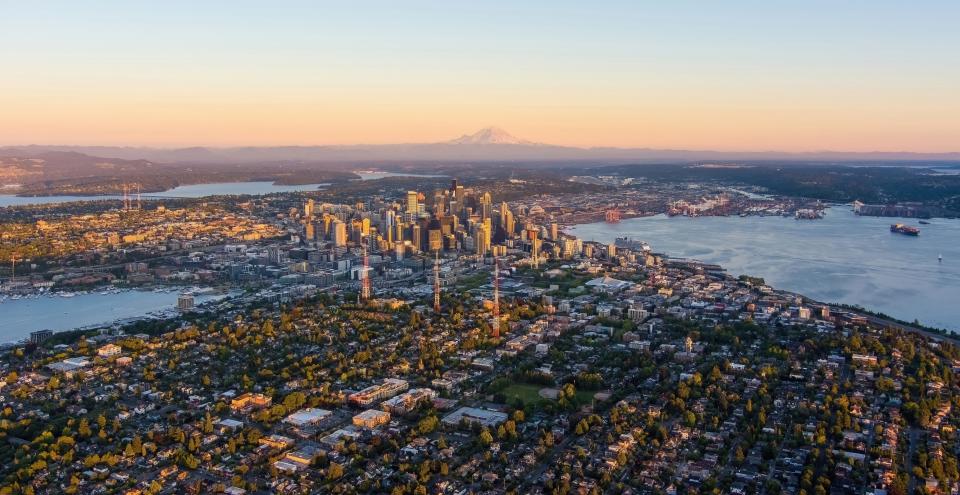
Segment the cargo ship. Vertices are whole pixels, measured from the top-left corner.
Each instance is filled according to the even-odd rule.
[[[898,233],[911,236],[918,236],[920,232],[918,228],[898,223],[899,224],[892,224],[890,227],[890,231],[894,233]]]

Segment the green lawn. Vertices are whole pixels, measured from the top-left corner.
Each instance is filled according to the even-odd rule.
[[[524,403],[532,405],[543,400],[548,400],[539,396],[538,392],[543,388],[550,388],[540,385],[521,383],[513,383],[501,392],[506,398],[508,402],[516,398],[520,398]],[[591,404],[595,392],[589,391],[577,390],[576,395],[577,399],[580,404]]]
[[[538,391],[544,387],[540,385],[517,383],[513,383],[501,392],[506,397],[508,401],[519,398],[527,404],[533,404],[543,399],[538,395]]]

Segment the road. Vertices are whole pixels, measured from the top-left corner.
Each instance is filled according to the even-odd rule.
[[[877,326],[892,328],[925,336],[935,341],[941,342],[945,341],[960,345],[960,337],[953,334],[942,334],[930,331],[910,325],[898,322],[888,319],[842,307],[830,306],[831,312],[845,312],[852,313],[865,318],[869,324]]]

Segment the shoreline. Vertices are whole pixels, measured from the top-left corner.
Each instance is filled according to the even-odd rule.
[[[954,222],[941,222],[951,228],[938,231],[935,240],[917,246],[918,252],[934,251],[933,257],[921,269],[915,260],[894,263],[889,259],[843,254],[848,244],[858,242],[855,231],[845,234],[845,222],[865,221],[857,230],[871,229],[871,235],[884,237],[888,231],[886,224],[895,221],[918,223],[919,218],[906,218],[858,216],[845,209],[835,209],[829,224],[822,219],[811,222],[785,222],[783,231],[765,228],[775,222],[753,214],[747,223],[762,222],[740,230],[728,226],[740,223],[744,217],[729,215],[718,218],[657,215],[636,218],[631,225],[610,224],[600,221],[567,226],[566,232],[583,240],[611,244],[619,236],[647,242],[657,254],[673,260],[684,260],[719,266],[730,276],[744,275],[768,279],[767,284],[776,291],[792,294],[804,299],[873,318],[934,335],[960,336],[960,328],[952,326],[957,320],[938,308],[928,315],[924,310],[907,311],[909,303],[886,294],[899,289],[890,283],[905,269],[917,283],[910,285],[910,298],[924,301],[924,305],[937,308],[936,301],[950,295],[955,288],[939,286],[944,277],[952,278],[953,267],[936,259],[938,244],[949,243],[956,231]],[[808,231],[794,225],[809,225],[817,232],[830,232],[818,249],[840,253],[824,257],[790,244],[798,236],[806,236]],[[877,249],[891,256],[903,249],[914,250],[911,236],[902,236],[907,244],[894,237],[869,253],[875,256]],[[856,274],[865,270],[872,274],[879,270],[880,276],[862,279]],[[761,244],[756,244],[749,235],[763,235]],[[937,290],[931,296],[935,298],[927,301],[924,290]],[[681,244],[687,247],[680,251],[669,244]],[[688,245],[684,239],[691,236],[698,237]],[[889,301],[894,304],[876,305],[877,301]],[[783,246],[787,251],[779,251],[770,246]],[[793,254],[791,248],[807,255]],[[858,288],[865,284],[866,292]],[[712,237],[711,232],[722,232]],[[685,228],[696,226],[692,231]]]
[[[145,320],[155,320],[175,318],[182,314],[177,308],[175,299],[172,304],[161,307],[153,307],[148,311],[141,311],[138,315],[124,316],[74,327],[55,330],[47,328],[32,330],[22,337],[0,341],[0,348],[19,345],[29,342],[31,332],[51,330],[54,335],[70,332],[83,332],[106,328],[118,325],[123,326]],[[101,291],[90,291],[66,292],[79,297],[103,295],[110,297],[122,294],[138,293],[145,294],[155,294],[159,293],[168,294],[189,294],[205,299],[196,303],[197,310],[209,302],[217,302],[241,294],[241,291],[218,288],[193,286],[190,291],[173,289],[169,290],[127,288],[105,293]],[[74,296],[61,296],[54,292],[28,297],[20,298],[14,301],[35,301],[44,299],[57,300],[63,299],[68,300]],[[0,301],[0,308],[12,302],[8,300]]]

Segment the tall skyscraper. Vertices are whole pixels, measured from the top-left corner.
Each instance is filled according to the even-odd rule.
[[[347,245],[347,229],[346,224],[338,219],[334,220],[332,225],[334,245],[338,247],[343,247]]]
[[[492,212],[492,200],[491,196],[489,192],[485,192],[480,199],[480,211],[482,219],[489,219]]]
[[[475,229],[474,236],[474,241],[477,255],[485,255],[489,248],[489,237],[487,226],[483,223],[477,223]]]
[[[440,217],[444,216],[445,210],[445,196],[443,190],[439,190],[434,193],[433,208],[433,212],[435,216]]]
[[[422,237],[421,228],[419,224],[414,223],[411,227],[411,241],[413,245],[415,252],[419,252],[422,251]]]
[[[456,201],[457,211],[453,212],[460,217],[465,209],[465,191],[463,185],[456,185],[454,193],[454,198]]]
[[[393,243],[395,239],[395,229],[394,225],[396,221],[396,215],[395,210],[389,209],[384,212],[384,232],[386,236],[388,243]]]
[[[415,191],[408,191],[406,197],[406,214],[413,216],[417,215],[418,211],[418,193]]]

